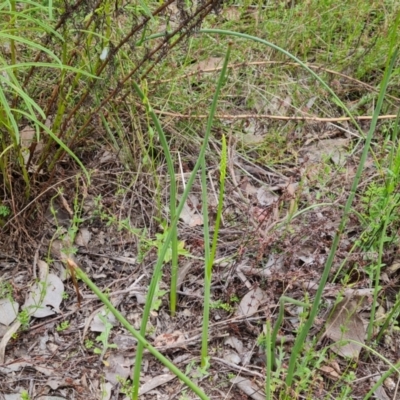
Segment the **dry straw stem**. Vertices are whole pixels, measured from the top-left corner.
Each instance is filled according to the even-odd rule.
[[[214,118],[225,119],[229,119],[233,120],[238,119],[257,118],[262,119],[283,120],[290,121],[299,121],[322,122],[333,122],[350,121],[353,119],[349,117],[323,117],[289,116],[282,116],[266,114],[239,114],[235,115],[227,114],[216,114]],[[208,118],[208,114],[188,114],[174,113],[166,111],[154,110],[158,115],[164,115],[177,118],[192,119],[203,119]],[[394,119],[398,116],[394,114],[390,114],[386,115],[377,116],[379,120],[386,119]],[[368,120],[372,120],[373,116],[354,116],[355,121]]]

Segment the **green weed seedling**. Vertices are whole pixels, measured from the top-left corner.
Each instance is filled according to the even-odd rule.
[[[5,223],[6,219],[8,218],[11,213],[11,211],[9,207],[5,205],[1,204],[1,201],[0,203],[0,227],[2,227]]]
[[[168,290],[161,290],[159,287],[159,283],[157,283],[155,294],[153,298],[153,301],[151,309],[153,311],[158,311],[162,303],[162,299],[164,295],[168,293]]]
[[[205,377],[209,375],[208,371],[210,366],[209,361],[209,357],[207,357],[205,365],[203,366],[197,364],[196,361],[191,361],[187,366],[185,371],[186,375],[191,377],[194,379],[200,379]]]
[[[230,313],[234,311],[235,309],[233,306],[228,303],[226,303],[221,300],[218,300],[210,303],[210,308],[215,309],[222,309]]]
[[[70,326],[70,322],[68,321],[62,321],[64,322],[60,322],[62,323],[56,326],[56,330],[57,332],[61,332],[67,330]]]
[[[24,389],[21,393],[21,400],[29,400],[31,399],[28,392],[25,390]]]
[[[180,395],[179,400],[191,400],[191,399],[188,395],[186,390],[182,391],[182,394]]]
[[[156,233],[156,239],[149,241],[149,244],[157,249],[157,255],[160,256],[163,247],[165,242],[168,235],[168,229],[166,221],[162,221],[160,224],[163,230],[163,233]],[[177,246],[178,256],[185,256],[189,258],[190,254],[185,248],[185,241],[178,241]],[[167,250],[166,254],[164,256],[164,263],[169,263],[172,259],[172,246],[170,245]]]
[[[117,344],[111,344],[108,342],[111,331],[113,327],[113,326],[108,320],[106,316],[101,315],[101,311],[98,315],[100,320],[103,322],[105,328],[103,332],[96,338],[96,341],[101,343],[102,344],[102,348],[94,348],[94,350],[93,350],[95,354],[100,354],[100,359],[103,360],[105,354],[108,349],[113,348],[117,348]]]
[[[93,349],[94,346],[94,342],[92,340],[88,339],[86,339],[84,343],[85,348],[89,350]]]
[[[30,318],[30,314],[28,310],[29,309],[24,309],[19,313],[17,319],[18,317],[19,322],[21,323],[22,329],[28,329],[29,325]]]

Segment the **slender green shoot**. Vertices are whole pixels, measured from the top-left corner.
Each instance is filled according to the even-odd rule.
[[[154,356],[173,373],[203,400],[209,400],[209,397],[205,395],[203,391],[181,371],[149,343],[142,334],[133,328],[133,327],[112,304],[108,298],[72,260],[69,260],[69,265],[75,269],[77,275],[96,295],[117,319],[132,335],[141,345],[144,348],[150,352]],[[137,357],[134,364],[138,363]]]
[[[400,362],[398,362],[398,363],[394,365],[387,371],[380,376],[380,377],[365,396],[362,400],[368,400],[371,396],[376,395],[376,393],[377,389],[381,387],[386,379],[391,375],[394,373],[399,374],[400,370]]]
[[[266,400],[271,400],[271,392],[272,380],[271,382],[273,364],[272,361],[272,357],[276,357],[273,355],[271,335],[271,321],[268,319],[266,322],[266,338],[265,342],[266,368],[266,375],[265,386]]]
[[[209,234],[208,213],[207,190],[205,161],[203,162],[202,177],[202,195],[204,222],[205,261],[205,275],[204,298],[203,321],[202,336],[201,364],[203,368],[207,365],[208,355],[208,343],[209,313],[210,307],[212,268],[215,257],[220,223],[222,214],[224,194],[226,174],[227,158],[227,148],[225,136],[222,136],[222,146],[220,168],[220,174],[219,197],[217,213],[212,243],[211,254],[209,248]],[[229,57],[229,48],[224,63],[222,70],[223,72],[220,77],[221,82],[224,78],[224,74],[225,74]],[[212,107],[216,108],[216,100]]]
[[[371,142],[382,106],[391,73],[396,60],[398,51],[395,49],[392,54],[389,65],[387,67],[382,81],[381,88],[371,124],[365,143],[358,168],[354,178],[350,193],[348,197],[338,230],[335,234],[329,255],[324,268],[308,319],[296,338],[291,356],[289,361],[289,365],[287,373],[286,383],[289,388],[293,381],[296,363],[308,334],[313,324],[315,318],[318,312],[323,290],[328,279],[330,271],[332,267],[336,251],[338,247],[341,236],[343,234],[351,208],[358,186],[368,153]]]
[[[383,219],[385,227],[389,221],[390,223],[390,215],[398,205],[399,200],[398,198],[397,187],[400,174],[400,146],[399,144],[395,155],[395,146],[391,146],[389,157],[389,169],[386,180],[385,187],[385,192],[386,214]],[[386,331],[393,318],[400,308],[400,296],[398,296],[396,301],[381,327],[376,339],[378,343]],[[372,337],[373,328],[372,324],[374,320],[375,311],[377,302],[377,297],[379,290],[379,276],[376,274],[374,296],[374,301],[372,305],[373,311],[371,309],[371,316],[368,328],[368,340]],[[391,139],[393,144],[398,140],[400,117],[400,111],[399,109],[393,128],[392,137]],[[382,259],[383,249],[381,247],[386,229],[384,229],[381,236],[378,261],[378,265],[382,265]]]
[[[273,329],[271,337],[272,354],[273,360],[273,365],[276,365],[275,358],[275,345],[276,347],[278,333],[283,321],[284,314],[285,304],[289,303],[292,304],[305,308],[309,308],[310,304],[297,300],[291,298],[286,296],[281,296],[280,300],[279,301],[279,311],[278,316]]]
[[[149,114],[158,133],[161,145],[163,149],[167,164],[168,173],[170,180],[170,204],[169,209],[172,234],[172,239],[171,246],[172,250],[171,271],[170,303],[171,316],[174,316],[176,311],[177,297],[176,293],[177,289],[178,263],[178,238],[177,225],[173,226],[171,222],[175,220],[176,212],[176,195],[177,191],[176,186],[176,182],[174,166],[167,139],[158,118],[150,104],[147,94],[142,90],[136,82],[132,82],[136,92],[141,99],[146,108],[146,112]]]
[[[141,328],[140,332],[146,332],[146,328],[158,281],[159,281],[164,259],[170,245],[172,238],[175,233],[175,228],[177,224],[180,213],[181,213],[187,198],[192,187],[203,158],[204,158],[208,144],[211,129],[207,129],[205,135],[199,154],[198,159],[190,176],[176,211],[175,218],[171,222],[170,227],[166,236],[165,241],[160,251],[154,270],[147,297],[142,319]],[[133,400],[137,400],[139,387],[139,382],[144,346],[139,342],[137,349],[135,367],[133,373],[133,392],[132,396]],[[215,111],[210,113],[209,122],[211,126]],[[218,82],[218,86],[222,86],[221,78]],[[220,87],[217,87],[216,95],[220,91]],[[221,74],[225,74],[226,66]],[[154,117],[158,120],[157,116],[154,113]],[[216,96],[214,96],[216,102],[217,100]]]

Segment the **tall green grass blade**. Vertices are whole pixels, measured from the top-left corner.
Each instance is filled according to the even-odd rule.
[[[392,146],[389,158],[389,167],[390,171],[387,175],[386,186],[387,195],[391,197],[387,201],[388,204],[392,204],[393,206],[392,210],[398,206],[398,199],[396,199],[397,194],[396,192],[399,178],[400,174],[400,144],[398,144],[396,154],[394,154],[395,151],[394,146]],[[393,323],[393,317],[397,314],[400,307],[400,295],[397,295],[396,301],[381,327],[377,336],[376,341],[379,343],[388,328],[390,323]],[[400,110],[399,110],[393,127],[392,138],[392,143],[398,142],[398,138],[400,119]],[[392,194],[396,193],[394,197]]]
[[[52,26],[41,20],[33,17],[29,14],[34,10],[28,8],[25,12],[19,11],[1,11],[0,14],[5,15],[13,16],[14,17],[18,17],[20,24],[28,23],[34,27],[41,27],[42,32],[46,32],[50,33],[59,39],[59,40],[64,41],[64,39],[60,33],[54,30]],[[29,26],[24,26],[25,29],[37,29],[35,28],[29,28]],[[4,33],[8,30],[3,30]]]
[[[220,223],[222,214],[225,184],[227,160],[227,148],[225,136],[222,136],[222,144],[220,168],[220,175],[219,196],[217,213],[213,237],[211,252],[209,250],[209,235],[208,212],[206,170],[205,161],[203,162],[202,179],[202,192],[203,210],[204,226],[205,260],[205,274],[204,297],[203,320],[202,337],[201,364],[203,368],[207,365],[208,355],[208,345],[209,313],[210,307],[212,268],[215,257],[217,245]],[[229,59],[230,49],[229,49],[225,58],[219,82],[217,87],[222,86]],[[217,102],[215,102],[215,106],[214,113],[215,113]],[[212,106],[214,106],[214,101]]]
[[[207,365],[208,349],[208,325],[210,302],[211,278],[208,273],[209,267],[208,267],[211,261],[210,252],[210,239],[209,230],[208,205],[207,180],[206,177],[206,164],[204,156],[201,166],[201,179],[202,197],[203,230],[204,246],[204,256],[205,260],[204,265],[205,269],[204,284],[204,296],[203,319],[202,341],[201,360],[201,365],[203,368]]]
[[[66,70],[92,78],[97,79],[103,79],[98,76],[75,67],[70,66],[61,64],[48,63],[42,62],[22,62],[24,63],[20,63],[13,65],[4,65],[0,66],[0,71],[4,71],[11,70],[15,69],[16,67],[20,68],[27,67],[45,67]]]
[[[290,359],[288,371],[286,379],[286,385],[291,386],[293,380],[297,357],[302,349],[304,342],[317,314],[323,290],[329,275],[330,270],[332,266],[335,253],[339,243],[340,237],[344,230],[350,210],[357,188],[370,145],[371,141],[382,105],[389,79],[397,54],[397,48],[390,60],[390,65],[386,68],[384,77],[382,81],[381,89],[375,110],[358,169],[352,185],[351,192],[348,198],[338,231],[335,236],[332,245],[321,279],[309,317],[302,330],[297,336]],[[329,86],[303,62],[285,50],[265,40],[246,34],[216,29],[202,29],[201,32],[205,33],[226,35],[239,37],[261,43],[281,52],[299,64],[318,80],[333,97],[337,103],[347,113],[358,130],[364,138],[364,135],[352,114]]]
[[[112,304],[111,302],[80,268],[76,267],[75,268],[77,275],[96,295],[111,312],[116,318],[136,339],[141,346],[146,349],[182,381],[195,393],[203,400],[209,400],[209,397],[205,395],[201,389],[173,364],[148,342],[142,334],[134,329],[132,326]],[[135,364],[138,362],[136,357]]]
[[[180,213],[181,213],[187,198],[192,187],[198,170],[205,155],[208,144],[211,129],[207,129],[204,138],[203,143],[200,149],[198,160],[197,160],[186,186],[176,211],[175,218],[171,222],[170,226],[163,245],[161,248],[154,270],[147,297],[142,319],[141,328],[140,332],[146,332],[147,323],[156,289],[159,279],[164,261],[164,259],[170,245],[172,238],[175,233],[175,228],[177,224]],[[135,366],[133,373],[133,391],[132,396],[133,400],[137,400],[142,357],[143,357],[144,346],[140,343],[139,343],[136,351]],[[210,115],[208,124],[212,125],[212,121],[215,113],[210,112]],[[149,112],[152,117],[158,121],[157,115],[150,109]]]
[[[376,391],[381,387],[386,379],[391,375],[395,373],[398,375],[399,374],[400,366],[400,362],[399,362],[393,366],[387,371],[383,373],[380,377],[375,383],[370,390],[364,397],[363,400],[368,400],[371,396],[375,395],[376,397],[374,398],[378,398],[376,395]]]
[[[170,204],[169,208],[170,216],[170,224],[175,220],[176,210],[177,191],[175,173],[173,162],[166,137],[162,128],[160,122],[151,106],[147,97],[136,82],[132,82],[136,92],[142,101],[146,108],[146,111],[150,116],[156,129],[163,149],[167,164],[168,173],[170,180]],[[171,273],[170,304],[171,314],[174,315],[176,311],[176,306],[177,298],[176,294],[177,288],[178,264],[178,238],[177,227],[171,225],[170,229],[172,229],[172,241],[171,246],[172,250]],[[146,319],[149,317],[147,314]]]
[[[48,6],[49,20],[53,20],[53,1],[51,0],[47,0],[49,1]]]
[[[61,64],[61,60],[52,52],[45,47],[37,43],[31,41],[20,36],[13,35],[0,31],[0,39],[3,38],[11,40],[22,43],[30,47],[43,52],[50,56],[53,59],[60,64]]]
[[[391,73],[397,57],[398,52],[397,48],[393,53],[388,66],[385,71],[376,107],[368,134],[365,143],[358,168],[352,184],[351,190],[347,200],[338,230],[335,235],[333,241],[328,258],[323,271],[317,291],[314,298],[313,305],[311,309],[309,317],[301,331],[298,335],[295,341],[289,363],[286,380],[287,387],[290,387],[293,381],[297,359],[318,312],[323,290],[327,281],[334,260],[335,254],[339,244],[340,238],[344,231],[351,208],[358,186],[367,156],[371,142],[382,106]]]
[[[145,15],[149,17],[154,21],[154,18],[150,10],[147,5],[145,0],[140,0],[139,3],[143,10]]]
[[[6,95],[3,90],[2,85],[0,85],[0,109],[3,115],[2,118],[7,118],[7,125],[6,121],[2,121],[3,125],[9,126],[8,130],[11,136],[13,143],[17,146],[19,143],[19,130],[18,125],[14,117],[12,110],[9,105]]]
[[[380,231],[380,237],[378,245],[378,257],[374,271],[374,286],[373,301],[371,307],[371,313],[367,333],[367,340],[370,341],[373,335],[373,330],[374,326],[376,309],[378,305],[378,296],[381,289],[380,283],[381,277],[381,267],[384,265],[382,261],[384,252],[384,247],[386,243],[387,233],[388,228],[391,221],[391,216],[399,206],[400,199],[396,189],[399,181],[400,163],[400,146],[397,147],[396,155],[394,154],[395,150],[395,146],[391,146],[389,157],[389,171],[386,176],[384,195],[384,202],[381,209],[385,211],[382,217],[383,224],[379,227]],[[399,128],[398,126],[400,114],[400,110],[396,118],[392,136],[392,142],[395,143]],[[378,337],[379,340],[383,331],[381,327]],[[386,319],[384,325],[390,320]],[[396,304],[392,309],[396,310]],[[374,235],[375,231],[371,234]]]
[[[33,111],[34,108],[42,118],[45,119],[46,117],[44,112],[40,106],[30,97],[26,94],[24,90],[18,86],[12,83],[7,79],[3,78],[5,77],[0,76],[0,81],[3,85],[3,86],[7,85],[8,86],[17,94],[24,100],[26,106],[30,109],[32,117],[33,116],[35,115]],[[19,140],[18,138],[18,142],[19,144]],[[9,76],[11,75],[10,73]]]
[[[220,171],[220,179],[219,192],[218,207],[217,212],[212,246],[211,253],[211,260],[214,261],[216,253],[217,243],[219,230],[222,214],[223,208],[223,204],[225,189],[225,185],[228,153],[225,134],[222,138],[221,159],[219,173]],[[208,265],[207,272],[211,279],[212,264]]]
[[[266,339],[265,343],[266,363],[266,375],[265,386],[266,400],[271,400],[271,388],[272,384],[271,380],[273,363],[272,362],[272,353],[273,355],[271,336],[271,321],[268,319],[266,322]]]

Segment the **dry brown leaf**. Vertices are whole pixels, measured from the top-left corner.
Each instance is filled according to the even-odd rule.
[[[319,368],[320,371],[326,376],[330,379],[336,381],[340,379],[340,375],[336,370],[336,369],[331,366],[327,365]]]
[[[94,317],[90,325],[90,330],[93,332],[103,332],[106,330],[105,323],[101,320],[99,315],[106,319],[107,322],[113,326],[115,326],[119,323],[115,317],[112,313],[108,313],[105,309],[100,309],[99,311]]]
[[[244,145],[252,145],[256,144],[261,143],[265,140],[265,136],[266,132],[258,120],[254,118],[248,118],[242,128],[242,132],[239,132],[238,136],[238,140],[242,141]]]
[[[391,377],[387,377],[389,378],[386,378],[384,382],[384,386],[390,390],[394,390],[396,387],[396,383]]]
[[[263,186],[257,190],[257,199],[260,205],[263,206],[268,206],[272,204],[277,201],[279,197],[270,190]]]
[[[112,353],[107,360],[108,365],[105,369],[105,377],[107,381],[115,385],[119,382],[119,376],[124,380],[128,378],[130,374],[131,368],[132,363],[129,357],[125,357],[121,354],[116,353]]]
[[[56,259],[66,262],[68,258],[68,256],[64,253],[64,249],[69,247],[70,245],[70,240],[69,236],[64,236],[66,237],[62,240],[56,240],[52,241],[50,248],[51,255]]]
[[[23,147],[28,148],[32,142],[35,136],[35,129],[29,126],[25,126],[20,132],[20,139],[21,147]]]
[[[187,275],[191,269],[194,264],[194,262],[192,261],[188,261],[178,269],[178,275],[177,284],[177,288],[180,289],[185,280]]]
[[[31,316],[38,318],[43,318],[60,312],[59,307],[63,299],[64,285],[59,277],[50,273],[44,279],[40,279],[40,281],[32,286],[29,295],[22,308],[27,310]]]
[[[256,400],[265,400],[265,395],[264,390],[260,387],[258,387],[254,381],[244,378],[240,377],[236,377],[232,379],[231,378],[231,383],[237,385],[237,387],[247,395],[253,399]]]
[[[19,308],[19,304],[16,302],[6,298],[7,299],[0,299],[0,324],[6,325],[10,325],[15,319],[17,317]]]
[[[391,399],[387,394],[383,386],[381,385],[375,389],[374,394],[377,400],[389,400]],[[373,378],[373,381],[376,382],[382,377],[378,375]]]
[[[69,213],[63,208],[57,204],[54,204],[48,208],[45,214],[45,218],[52,224],[58,227],[61,226],[68,228],[70,226],[71,222],[71,217]]]
[[[65,398],[64,397],[56,396],[51,396],[51,395],[49,396],[45,395],[43,396],[38,397],[35,399],[40,400],[65,400]],[[103,396],[102,400],[106,400]]]
[[[243,353],[244,349],[243,342],[236,337],[234,336],[227,336],[229,337],[225,338],[224,343],[226,345],[228,345],[235,349],[239,354]]]
[[[60,388],[61,387],[70,387],[76,385],[80,385],[80,383],[78,380],[74,380],[69,377],[64,377],[54,378],[55,373],[53,372],[52,376],[46,383],[46,385],[50,387],[52,390],[56,390]]]
[[[110,400],[112,394],[112,390],[114,386],[114,385],[109,382],[102,381],[99,386],[98,391],[98,397],[96,398],[100,398],[103,400]],[[92,385],[95,387],[98,385]]]
[[[290,183],[286,188],[287,193],[291,196],[293,197],[294,196],[296,191],[298,187],[298,183]]]
[[[388,268],[387,269],[389,275],[393,275],[396,271],[400,269],[400,261],[398,260],[397,260]]]
[[[5,358],[5,350],[7,345],[9,341],[12,337],[18,330],[21,325],[21,324],[17,319],[9,328],[5,334],[4,335],[0,343],[0,364],[4,364]]]
[[[236,316],[241,316],[252,315],[257,311],[261,304],[263,304],[266,299],[266,296],[264,292],[261,288],[257,287],[249,291],[242,299],[240,303],[236,312]]]
[[[61,202],[64,208],[70,216],[72,218],[74,216],[74,212],[73,211],[69,205],[67,200],[61,192],[59,193],[59,197],[61,200]]]
[[[291,97],[287,96],[283,99],[275,96],[269,101],[267,105],[263,107],[259,107],[257,111],[263,114],[267,114],[278,115],[284,116],[287,115],[289,107],[291,106]]]
[[[191,66],[190,70],[195,71],[201,71],[214,70],[219,67],[222,66],[223,62],[224,59],[220,57],[209,57],[209,58],[194,64]]]
[[[326,336],[335,342],[339,342],[332,346],[333,351],[342,356],[357,359],[361,350],[365,340],[366,328],[363,319],[359,316],[358,312],[363,302],[362,297],[350,294],[343,299],[335,308],[329,317],[326,326],[326,330],[324,336]],[[348,340],[352,340],[351,342],[345,343],[342,342]]]
[[[20,142],[23,156],[25,164],[27,163],[30,157],[30,151],[28,150],[31,145],[33,141],[35,141],[37,137],[35,129],[27,125],[20,132]],[[36,145],[34,152],[35,155],[40,153],[43,149],[43,143],[40,139]],[[51,122],[48,117],[45,123],[47,128],[50,128]]]
[[[184,334],[180,331],[176,331],[172,333],[167,333],[161,334],[155,338],[154,342],[154,346],[157,347],[172,346],[176,346],[180,343],[184,344],[185,340]]]
[[[237,365],[241,363],[241,361],[242,361],[240,357],[236,352],[231,351],[229,352],[224,353],[223,358],[226,361],[231,364]]]
[[[327,157],[331,159],[335,164],[342,164],[345,160],[347,153],[346,149],[350,143],[349,139],[325,139],[327,140],[322,140],[313,145],[307,146],[301,150],[301,154],[310,161],[316,163],[323,161]]]
[[[247,194],[247,195],[251,196],[255,194],[256,194],[258,189],[252,185],[252,184],[245,180],[244,180],[242,184],[240,186],[241,190]]]
[[[112,153],[107,150],[104,150],[103,154],[99,157],[99,163],[102,164],[114,162],[118,161],[115,153]]]
[[[123,351],[130,349],[136,346],[137,344],[137,340],[132,336],[130,335],[118,334],[114,336],[113,343],[117,346],[118,350]]]
[[[162,374],[164,375],[159,375],[155,377],[141,386],[139,392],[139,396],[140,396],[152,390],[157,387],[173,380],[176,376],[172,374]]]
[[[22,396],[22,393],[25,391],[21,388],[20,388],[18,393],[2,394],[2,400],[21,400]]]
[[[91,232],[86,228],[81,228],[78,233],[76,237],[75,242],[78,246],[87,247],[91,238]]]
[[[187,202],[185,202],[184,206],[180,215],[180,219],[186,224],[190,227],[194,227],[196,226],[203,225],[203,216],[198,213],[197,210],[198,201],[196,197],[194,196],[189,196],[189,199],[192,204],[192,207],[189,206]]]

